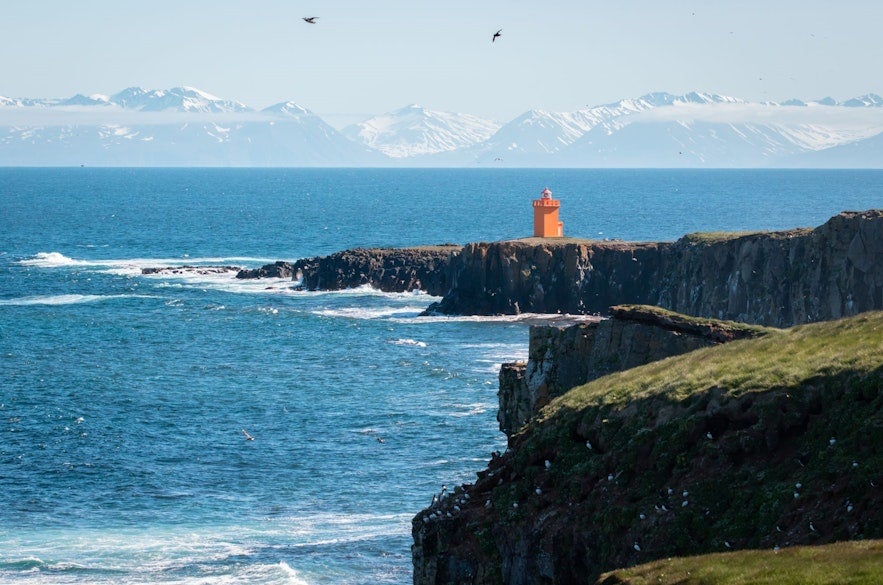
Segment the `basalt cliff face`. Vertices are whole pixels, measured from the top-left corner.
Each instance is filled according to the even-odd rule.
[[[495,455],[476,481],[444,494],[414,518],[412,526],[415,585],[486,584],[592,583],[603,572],[656,559],[739,549],[782,547],[883,537],[883,313],[877,311],[846,319],[766,332],[762,337],[714,345],[595,379],[554,399],[512,437],[505,455]],[[564,346],[581,347],[582,343],[564,338]]]
[[[549,325],[535,325],[530,328],[528,361],[502,364],[499,376],[499,409],[497,417],[502,432],[511,435],[554,398],[577,386],[617,371],[621,371],[698,349],[738,339],[757,337],[770,331],[761,327],[707,319],[692,318],[653,307],[639,306],[614,306],[609,309],[609,319],[563,326]]]
[[[405,292],[421,290],[435,296],[441,296],[450,289],[449,265],[462,249],[459,245],[439,245],[408,248],[384,248],[347,250],[326,256],[309,258],[291,262],[281,261],[251,270],[241,270],[236,278],[263,278],[267,277],[290,278],[300,281],[300,287],[307,290],[338,290],[368,285],[386,292]]]
[[[428,311],[450,314],[513,314],[521,312],[603,313],[609,306],[623,303],[655,305],[685,314],[781,327],[837,318],[883,308],[883,209],[863,212],[842,212],[818,228],[754,234],[697,234],[669,243],[633,243],[554,239],[530,239],[501,242],[468,244],[449,266],[451,289]]]

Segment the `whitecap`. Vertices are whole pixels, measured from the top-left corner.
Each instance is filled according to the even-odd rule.
[[[388,318],[393,318],[396,316],[417,315],[424,309],[420,307],[404,306],[406,307],[385,307],[375,308],[347,307],[332,309],[322,309],[313,311],[313,314],[329,317],[340,317],[354,319],[366,320]]]
[[[426,342],[414,340],[415,339],[398,339],[394,340],[390,340],[389,343],[400,346],[411,346],[423,348],[427,347]]]
[[[446,315],[434,314],[395,319],[396,322],[405,323],[424,323],[469,322],[514,323],[555,325],[556,324],[569,324],[600,321],[602,317],[588,315],[551,314],[535,313],[522,313],[517,315]]]
[[[46,268],[50,268],[70,266],[80,266],[89,265],[89,263],[84,261],[74,259],[66,256],[58,252],[39,252],[32,258],[18,261],[20,265]]]
[[[57,295],[33,296],[6,299],[0,299],[0,306],[5,306],[60,305],[67,305],[89,303],[117,299],[146,298],[160,298],[149,295],[93,295],[71,294]]]

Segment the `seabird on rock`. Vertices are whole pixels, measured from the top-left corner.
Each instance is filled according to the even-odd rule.
[[[492,37],[492,42],[495,42],[496,38],[501,37],[501,35],[502,29],[497,30]]]
[[[254,439],[254,437],[249,434],[245,429],[242,429],[242,433],[244,434],[246,440],[251,441],[255,440]]]
[[[535,491],[536,494],[538,495],[542,495],[542,491],[540,487],[537,487]]]
[[[308,23],[311,24],[316,24],[316,20],[320,17],[303,17],[303,20]]]
[[[633,546],[634,550],[640,552],[641,550],[641,548],[639,544],[638,544],[636,540],[633,544]]]

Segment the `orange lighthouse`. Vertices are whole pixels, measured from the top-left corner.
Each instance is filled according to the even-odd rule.
[[[563,237],[563,222],[559,221],[559,215],[560,201],[552,198],[552,192],[547,187],[542,191],[540,199],[533,200],[534,216],[534,237]]]

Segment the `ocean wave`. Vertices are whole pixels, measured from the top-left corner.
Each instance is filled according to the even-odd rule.
[[[405,307],[378,307],[374,308],[352,307],[346,307],[331,309],[321,309],[313,311],[314,315],[329,317],[337,317],[364,320],[368,320],[389,318],[394,321],[397,315],[399,319],[400,317],[407,315],[417,316],[423,309],[423,307],[403,306]]]
[[[46,268],[51,268],[73,266],[87,266],[90,262],[70,258],[58,252],[40,252],[31,258],[18,261],[19,264],[25,266],[32,266]]]
[[[94,295],[72,294],[33,296],[6,299],[0,299],[0,306],[21,306],[44,305],[52,306],[91,303],[119,299],[146,298],[161,298],[153,295],[134,295],[130,294],[116,295]]]
[[[274,261],[266,258],[246,257],[240,256],[190,257],[186,255],[175,258],[133,258],[111,259],[82,259],[72,258],[56,251],[50,252],[39,252],[32,257],[18,261],[19,265],[46,268],[55,268],[75,266],[91,267],[123,270],[126,274],[136,270],[139,275],[142,268],[171,268],[184,265],[194,265],[240,263],[249,265],[266,263]]]
[[[416,340],[412,339],[397,339],[393,340],[390,340],[389,343],[400,346],[411,346],[423,348],[427,347],[426,342]]]
[[[435,314],[393,319],[398,323],[441,323],[450,322],[454,323],[473,322],[519,323],[530,324],[569,324],[583,322],[596,322],[600,320],[599,316],[585,315],[526,313],[515,315],[443,315]]]

